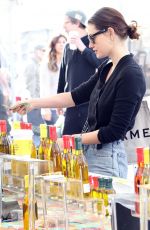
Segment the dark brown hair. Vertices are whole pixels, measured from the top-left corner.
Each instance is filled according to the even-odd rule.
[[[56,45],[61,37],[65,38],[66,42],[67,40],[67,38],[63,35],[61,34],[57,36],[52,39],[50,44],[49,47],[50,49],[48,57],[49,59],[48,63],[48,67],[51,71],[56,72],[58,71],[57,58],[57,52],[55,46],[56,48]]]
[[[136,21],[132,21],[131,25],[128,25],[125,20],[123,16],[120,12],[115,9],[108,7],[104,7],[100,9],[88,20],[89,25],[90,24],[94,24],[97,29],[99,30],[110,27],[114,29],[115,33],[123,39],[127,38],[128,35],[130,39],[138,39],[140,35],[137,31],[137,23]]]

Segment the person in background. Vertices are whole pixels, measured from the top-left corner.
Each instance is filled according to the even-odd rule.
[[[55,95],[57,93],[57,89],[58,83],[59,73],[61,62],[65,44],[66,44],[67,39],[66,38],[64,35],[60,34],[60,35],[54,37],[51,41],[49,46],[48,61],[44,63],[41,65],[40,74],[40,97],[46,97],[51,95]],[[58,118],[57,111],[54,107],[54,109],[50,109],[46,108],[48,109],[41,109],[41,113],[44,120],[46,121],[47,125],[51,125],[55,124]]]
[[[109,61],[106,60],[98,69],[98,71],[86,82],[69,92],[61,93],[51,97],[42,99],[32,99],[28,101],[28,106],[21,106],[20,104],[16,104],[12,109],[22,114],[35,108],[46,107],[57,107],[61,108],[66,107],[74,107],[85,102],[89,102],[88,118],[87,120],[85,132],[81,136],[85,151],[85,155],[87,159],[90,172],[106,175],[127,178],[127,155],[126,155],[123,141],[127,132],[133,128],[136,116],[138,112],[144,95],[146,90],[145,78],[141,68],[134,59],[132,54],[129,53],[127,43],[127,38],[132,39],[139,39],[138,27],[135,21],[128,25],[120,12],[113,8],[107,7],[103,7],[96,12],[88,21],[88,27],[87,27],[90,46],[96,54],[98,58],[109,57]],[[76,124],[78,123],[78,119],[76,119]],[[60,144],[62,143],[62,139],[60,139]]]
[[[29,61],[25,67],[23,76],[24,76],[25,81],[26,85],[26,89],[27,89],[29,93],[29,97],[33,98],[36,97],[40,97],[40,67],[45,55],[45,46],[43,45],[36,45],[34,48],[32,57]],[[35,145],[37,146],[40,144],[40,140],[39,125],[43,123],[44,123],[44,121],[41,115],[41,109],[36,109],[27,114],[27,122],[32,123],[33,131],[34,135],[33,137]]]
[[[95,72],[98,67],[104,59],[98,59],[93,51],[89,47],[89,42],[86,29],[86,15],[81,11],[75,10],[66,12],[64,22],[64,28],[67,33],[69,37],[71,33],[75,34],[68,39],[70,39],[64,50],[64,53],[60,70],[58,88],[57,92],[60,93],[65,92],[69,92],[78,86],[82,83],[88,80]],[[82,130],[85,122],[87,118],[88,108],[88,102],[84,103],[71,108],[67,108],[65,114],[65,120],[64,125],[63,134],[73,134],[80,133]],[[76,45],[76,49],[72,50],[71,45]],[[78,123],[76,122],[78,119]]]

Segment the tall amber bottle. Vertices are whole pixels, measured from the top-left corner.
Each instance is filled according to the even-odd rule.
[[[62,161],[61,152],[57,142],[57,139],[56,126],[49,126],[49,135],[50,143],[48,151],[48,157],[50,161],[50,165],[51,167],[54,172],[62,172]]]
[[[82,181],[82,185],[83,197],[86,198],[90,197],[90,186],[89,181],[88,168],[88,164],[84,155],[83,152],[81,138],[82,137],[78,136],[76,137],[75,138],[75,144],[76,158],[75,173],[75,177],[76,179],[80,179]]]
[[[69,178],[70,176],[70,136],[68,135],[63,135],[63,145],[64,149],[62,157],[62,172],[65,177]]]
[[[46,124],[40,124],[40,144],[38,150],[38,159],[42,159],[42,160],[46,159],[46,155],[45,157],[46,153],[46,147],[47,135],[48,137],[47,132],[47,128]]]
[[[7,135],[7,125],[6,120],[0,120],[0,154],[11,154],[11,149],[10,142]]]
[[[134,185],[136,197],[135,204],[135,210],[136,214],[139,214],[140,212],[140,208],[139,195],[138,197],[139,193],[139,185],[144,184],[142,183],[147,183],[148,181],[148,163],[149,159],[147,158],[149,153],[148,154],[148,149],[146,150],[145,148],[145,152],[144,154],[144,149],[143,147],[139,147],[137,148],[136,149],[137,159],[137,163],[138,167],[135,175],[134,181]],[[145,163],[145,167],[146,167],[144,171],[144,161]],[[143,174],[144,172],[144,176],[143,178]],[[143,159],[145,158],[145,160]],[[145,157],[144,156],[145,154]]]
[[[139,185],[143,184],[142,183],[142,181],[144,166],[144,155],[143,153],[144,149],[143,147],[139,147],[137,148],[136,149],[137,159],[137,163],[138,167],[135,175],[134,181],[135,193],[138,194],[139,194]]]
[[[34,218],[31,220],[36,221],[34,220],[38,219],[38,214],[37,203],[38,202],[34,201],[34,207],[33,216],[31,216],[33,217],[29,216],[29,193],[28,195],[29,191],[29,177],[27,174],[25,177],[25,194],[23,204],[23,220],[24,230],[30,230],[29,225],[29,218],[30,218]]]

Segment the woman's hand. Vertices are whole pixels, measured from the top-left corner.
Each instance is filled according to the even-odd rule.
[[[23,101],[21,102],[22,101],[18,102],[14,105],[9,108],[10,111],[19,113],[21,115],[27,114],[25,113],[32,111],[30,110],[34,109],[33,105],[28,101]]]

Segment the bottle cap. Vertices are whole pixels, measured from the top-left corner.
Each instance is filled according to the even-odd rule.
[[[26,123],[21,121],[20,124],[20,128],[22,129],[26,129]]]
[[[70,149],[70,135],[63,135],[62,139],[63,137],[63,141],[64,149]]]
[[[47,132],[48,134],[47,125],[45,124],[40,124],[40,137],[43,138],[47,138]]]
[[[78,150],[82,150],[82,147],[81,136],[75,136],[75,149]]]
[[[7,127],[6,120],[0,120],[0,132],[2,133],[6,133],[7,131]]]
[[[75,140],[74,136],[71,136],[70,141],[70,146],[73,148],[71,149],[75,149]]]
[[[147,147],[145,148],[144,149],[144,164],[149,164],[150,160],[150,156],[149,158],[150,153],[150,149]]]
[[[94,183],[94,187],[96,190],[99,186],[98,179],[98,177],[94,176],[93,179]]]
[[[56,141],[57,139],[57,137],[56,126],[51,126],[50,124],[49,129],[49,137],[52,141]]]
[[[20,96],[16,96],[16,102],[19,101],[21,101],[21,97]]]
[[[144,156],[143,152],[144,148],[142,147],[137,147],[136,149],[137,159],[137,163],[144,162]]]

